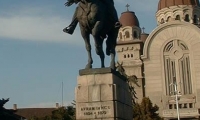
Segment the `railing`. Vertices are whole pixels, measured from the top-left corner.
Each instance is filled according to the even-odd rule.
[[[199,116],[198,109],[196,108],[190,108],[186,109],[179,109],[180,118],[181,117],[194,117]],[[166,110],[163,110],[163,117],[170,118],[176,118],[177,117],[177,113],[176,109],[171,110],[173,109],[168,110],[170,109]]]
[[[178,105],[180,110],[181,109],[185,109],[190,108],[194,108],[194,103],[180,103]],[[176,104],[169,104],[168,107],[170,109],[177,109]]]
[[[196,99],[195,95],[191,95],[193,94],[189,95],[183,95],[179,97],[178,102],[179,114],[181,118],[186,117],[195,117],[199,116],[199,113],[198,108],[195,107]],[[165,106],[166,105],[163,110],[163,117],[168,118],[177,118],[178,114],[177,116],[177,107],[175,98],[172,96],[166,96],[167,100],[164,102],[166,102]]]

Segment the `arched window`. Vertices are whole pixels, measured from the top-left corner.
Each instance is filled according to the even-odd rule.
[[[188,22],[190,21],[189,15],[187,13],[185,16],[185,21]]]
[[[198,24],[198,20],[197,15],[194,15],[193,19],[193,23],[196,24]]]
[[[130,38],[130,34],[127,30],[125,33],[126,38]]]
[[[134,31],[133,34],[133,36],[135,39],[138,38],[137,31]]]
[[[190,64],[189,51],[187,46],[182,41],[178,40],[173,40],[166,45],[163,52],[164,52],[164,65],[165,79],[166,95],[173,95],[170,93],[174,91],[174,90],[173,86],[170,86],[174,79],[175,78],[177,84],[177,88],[181,93],[182,94],[191,94],[192,92],[191,72]]]
[[[180,15],[176,15],[175,21],[176,20],[180,20]]]
[[[172,19],[170,15],[167,19],[167,22],[171,21]]]
[[[121,31],[119,35],[120,39],[122,39],[122,35]]]
[[[161,22],[162,25],[164,23],[164,19],[162,17]]]

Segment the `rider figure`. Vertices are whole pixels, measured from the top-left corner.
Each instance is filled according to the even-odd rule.
[[[111,19],[114,23],[115,21],[115,27],[117,28],[121,27],[121,25],[119,21],[118,22],[118,17],[117,12],[114,6],[114,1],[112,0],[102,0],[102,2],[106,5],[109,12],[110,13],[108,13],[110,17],[111,15]],[[77,14],[78,10],[77,10],[79,6],[76,8],[76,9],[72,19],[72,21],[69,26],[63,29],[63,31],[69,34],[73,34],[74,31],[78,23]],[[72,3],[72,0],[70,0],[66,3],[65,4],[66,6],[70,6],[71,4],[75,3],[79,3],[78,2],[74,0],[74,2]]]

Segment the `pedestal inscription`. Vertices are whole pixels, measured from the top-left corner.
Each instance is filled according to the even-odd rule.
[[[112,104],[115,104],[111,101],[107,101],[109,102],[101,102],[85,103],[78,103],[77,106],[78,110],[77,108],[77,119],[88,119],[103,118],[114,118],[114,105]]]

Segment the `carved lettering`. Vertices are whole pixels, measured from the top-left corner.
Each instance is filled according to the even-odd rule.
[[[96,115],[106,115],[107,114],[109,109],[111,109],[111,107],[109,106],[94,106],[92,107],[83,107],[79,109],[83,112],[83,113],[85,116]]]
[[[94,113],[90,112],[84,112],[84,115],[92,115]]]

